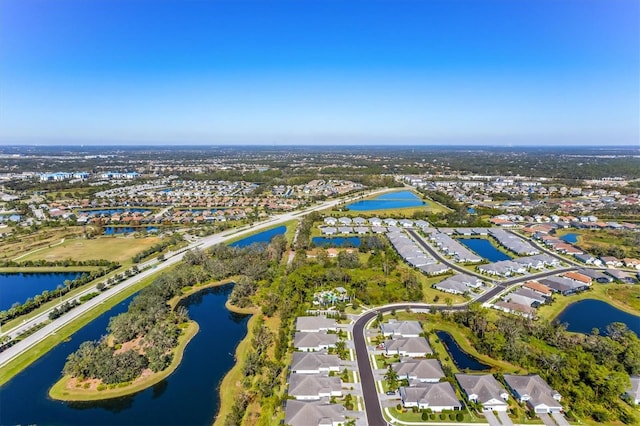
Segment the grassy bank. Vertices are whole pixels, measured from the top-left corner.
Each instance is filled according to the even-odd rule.
[[[112,389],[98,390],[92,389],[88,390],[81,387],[73,388],[68,388],[68,383],[71,378],[70,376],[65,376],[55,383],[49,391],[49,396],[53,399],[65,401],[89,401],[115,398],[130,395],[141,391],[158,383],[173,373],[181,363],[185,349],[190,340],[197,334],[199,327],[197,323],[190,320],[178,339],[178,345],[172,350],[173,356],[172,362],[166,369],[135,380],[130,385],[122,387],[118,386]]]
[[[255,324],[258,320],[258,316],[259,308],[255,307],[251,308],[239,308],[232,305],[227,301],[225,305],[227,309],[233,312],[244,314],[251,314],[252,316],[247,323],[247,335],[238,345],[235,352],[235,363],[231,370],[226,374],[220,384],[219,389],[220,401],[219,410],[214,420],[214,425],[222,426],[227,416],[231,411],[237,396],[243,390],[242,381],[243,378],[242,367],[251,348],[251,342],[253,338],[253,331]]]
[[[96,318],[127,298],[153,282],[160,274],[167,271],[161,271],[118,293],[101,304],[96,306],[73,321],[60,329],[54,334],[52,334],[19,356],[15,358],[3,367],[0,371],[0,386],[2,385],[61,342],[66,340],[77,331]]]

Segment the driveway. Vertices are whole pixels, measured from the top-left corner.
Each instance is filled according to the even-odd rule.
[[[546,426],[557,426],[556,424],[547,413],[538,414],[539,417],[543,422]]]
[[[559,426],[570,426],[568,422],[562,413],[552,413],[551,415],[556,422]]]
[[[514,425],[512,421],[509,417],[507,412],[498,412],[498,416],[503,426],[512,426]]]
[[[500,426],[500,423],[492,411],[484,411],[483,413],[490,426]]]

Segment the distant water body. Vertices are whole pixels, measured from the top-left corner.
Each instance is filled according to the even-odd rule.
[[[234,247],[243,248],[252,244],[257,243],[269,243],[275,236],[280,235],[284,235],[286,231],[286,226],[280,226],[250,236],[234,242],[229,244],[229,246]]]
[[[346,206],[349,210],[358,211],[365,211],[404,208],[415,207],[427,205],[427,203],[420,199],[417,195],[410,191],[397,191],[399,192],[394,192],[383,194],[373,199],[358,201]]]

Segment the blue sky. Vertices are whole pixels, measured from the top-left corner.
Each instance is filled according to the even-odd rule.
[[[272,1],[138,0],[0,0],[0,143],[92,143],[323,144],[578,144],[637,145],[640,138],[640,3],[636,0],[397,0],[379,1],[321,0]]]

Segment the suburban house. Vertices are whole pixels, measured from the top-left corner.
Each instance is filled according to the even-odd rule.
[[[310,352],[294,352],[291,365],[291,370],[293,373],[304,374],[319,374],[340,371],[340,361],[339,356],[320,353]]]
[[[399,378],[408,380],[412,386],[411,382],[424,382],[436,383],[440,381],[445,375],[439,361],[436,359],[408,359],[393,365],[393,369],[397,373]]]
[[[584,275],[588,276],[594,280],[599,283],[608,283],[613,282],[613,278],[610,276],[600,271],[592,269],[588,269],[584,268],[586,269],[581,269],[577,272],[579,272]]]
[[[563,407],[560,403],[561,395],[555,391],[538,375],[529,375],[525,376],[504,374],[504,379],[507,384],[518,401],[524,402],[536,413],[558,413],[563,411]]]
[[[493,306],[494,308],[502,311],[507,313],[511,313],[523,316],[527,318],[535,318],[536,314],[536,309],[530,306],[525,305],[518,303],[503,301],[497,301]]]
[[[342,396],[341,383],[340,378],[336,376],[332,377],[327,376],[303,374],[298,374],[294,373],[289,376],[289,387],[288,394],[299,400],[318,400],[322,398],[329,398],[333,396],[337,397]]]
[[[407,408],[416,407],[419,409],[430,409],[434,412],[440,412],[444,410],[458,410],[462,409],[462,404],[458,399],[454,389],[450,382],[440,382],[438,383],[425,383],[418,387],[400,387],[400,394],[402,405]]]
[[[602,261],[588,254],[577,254],[573,256],[579,261],[586,264],[591,265],[600,266],[602,265]]]
[[[631,386],[627,390],[625,394],[629,396],[634,404],[640,404],[640,376],[631,376]]]
[[[294,346],[297,350],[304,351],[319,351],[325,349],[325,350],[336,345],[338,338],[336,334],[332,334],[313,332],[296,332],[294,336]]]
[[[611,268],[616,268],[621,267],[623,266],[623,262],[617,258],[613,256],[604,256],[600,257],[600,259],[604,264],[606,267]]]
[[[427,340],[423,337],[410,337],[406,338],[400,338],[392,340],[388,340],[384,344],[386,354],[397,354],[402,356],[417,357],[425,356],[427,354],[432,354],[433,352]]]
[[[606,269],[604,273],[612,277],[616,280],[625,283],[634,283],[636,279],[631,276],[631,275],[624,271],[608,268],[610,269]]]
[[[393,321],[393,320],[386,323],[381,324],[380,328],[383,336],[395,338],[400,337],[419,337],[423,333],[423,329],[418,321]]]
[[[509,394],[499,382],[490,374],[479,375],[461,374],[456,374],[455,376],[458,382],[470,401],[482,404],[483,411],[501,411],[506,412],[508,409],[508,404],[507,402]]]
[[[346,420],[345,415],[345,410],[344,406],[337,404],[329,404],[320,401],[310,402],[306,402],[295,400],[287,400],[285,411],[285,424],[291,426],[337,426],[344,425]]]
[[[303,316],[297,318],[296,323],[296,331],[306,332],[335,331],[337,330],[337,323],[335,319],[329,319],[323,316]]]
[[[523,284],[523,288],[525,288],[533,291],[545,297],[551,297],[553,292],[550,288],[536,281],[528,281]]]
[[[584,275],[580,273],[571,271],[564,274],[562,275],[566,278],[568,278],[578,283],[590,286],[592,284],[592,280],[591,277]]]

